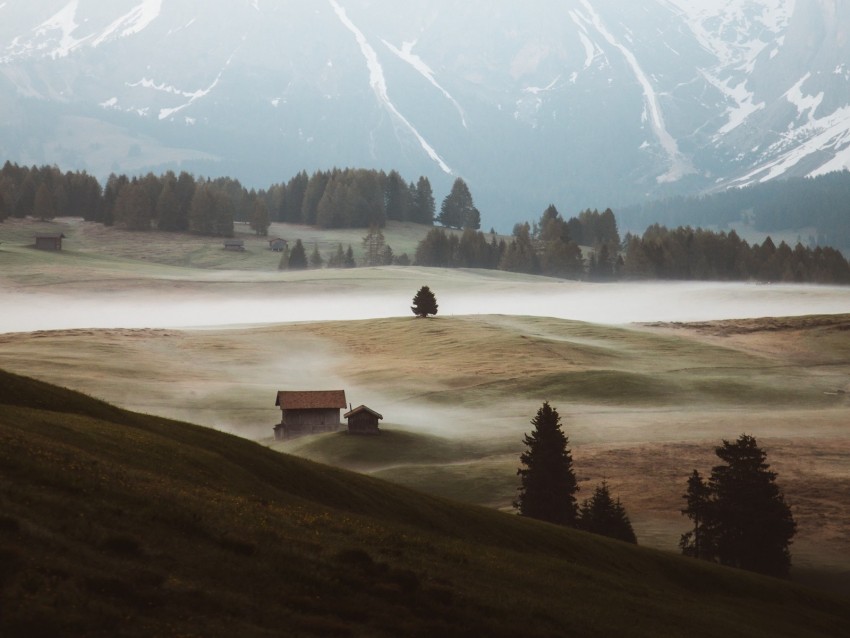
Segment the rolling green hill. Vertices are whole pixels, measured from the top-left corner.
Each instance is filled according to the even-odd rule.
[[[421,494],[374,479],[277,453],[254,443],[205,428],[129,412],[55,386],[0,372],[0,635],[180,636],[446,636],[457,635],[516,636],[840,636],[850,624],[849,601],[768,579]]]

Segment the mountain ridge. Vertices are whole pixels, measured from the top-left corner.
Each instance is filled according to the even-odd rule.
[[[410,2],[402,11],[385,1],[337,0],[305,5],[247,1],[200,12],[187,0],[124,0],[104,6],[88,0],[52,0],[34,6],[0,3],[0,108],[8,113],[0,153],[14,161],[85,169],[103,179],[109,173],[180,168],[211,176],[228,174],[255,188],[286,180],[299,171],[354,165],[426,175],[445,192],[456,175],[469,181],[487,225],[505,226],[554,202],[566,210],[631,204],[660,196],[688,195],[790,176],[813,176],[850,166],[850,69],[845,32],[850,10],[834,0],[712,0],[695,7],[683,0],[657,0],[640,7],[602,0],[516,8],[506,3]]]

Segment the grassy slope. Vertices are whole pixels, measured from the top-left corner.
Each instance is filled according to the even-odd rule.
[[[850,623],[848,602],[770,580],[423,495],[379,481],[269,451],[253,443],[204,428],[126,412],[76,393],[0,372],[0,635],[19,635],[432,635],[838,636]]]
[[[307,226],[275,223],[270,226],[268,237],[257,236],[246,224],[235,224],[235,236],[245,241],[245,252],[224,251],[222,238],[153,231],[143,233],[127,231],[94,223],[63,219],[47,222],[32,220],[6,219],[0,227],[1,250],[13,250],[33,244],[35,232],[62,232],[66,237],[62,247],[67,251],[164,265],[208,269],[263,270],[276,271],[282,254],[269,250],[268,238],[282,237],[292,245],[301,238],[309,255],[315,244],[326,261],[342,244],[344,250],[350,245],[358,261],[363,253],[362,241],[368,231],[363,229],[337,229],[323,230]],[[431,228],[424,225],[391,221],[383,230],[386,242],[397,256],[406,252],[412,261],[417,246]]]

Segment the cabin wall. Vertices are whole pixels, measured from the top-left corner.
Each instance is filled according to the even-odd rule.
[[[375,416],[366,412],[364,412],[353,415],[348,418],[348,431],[354,433],[378,433],[379,429],[378,418]]]
[[[42,250],[61,250],[61,239],[57,238],[49,237],[41,237],[35,239],[35,248]]]

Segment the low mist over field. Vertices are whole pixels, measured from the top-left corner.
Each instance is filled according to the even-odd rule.
[[[108,295],[86,292],[72,295],[11,292],[3,294],[3,312],[0,318],[0,332],[86,328],[184,328],[336,320],[354,320],[408,316],[414,285],[407,291],[397,281],[379,290],[336,286],[324,290],[318,285],[313,293],[291,292],[290,282],[275,282],[257,286],[245,285],[245,293],[208,292],[209,286],[181,286],[180,291],[113,292]],[[699,321],[738,318],[840,313],[850,311],[850,289],[830,286],[764,285],[733,283],[644,283],[590,284],[535,278],[515,282],[495,281],[482,276],[468,278],[443,290],[433,285],[439,304],[439,315],[495,314],[550,317],[608,324],[660,321]]]

